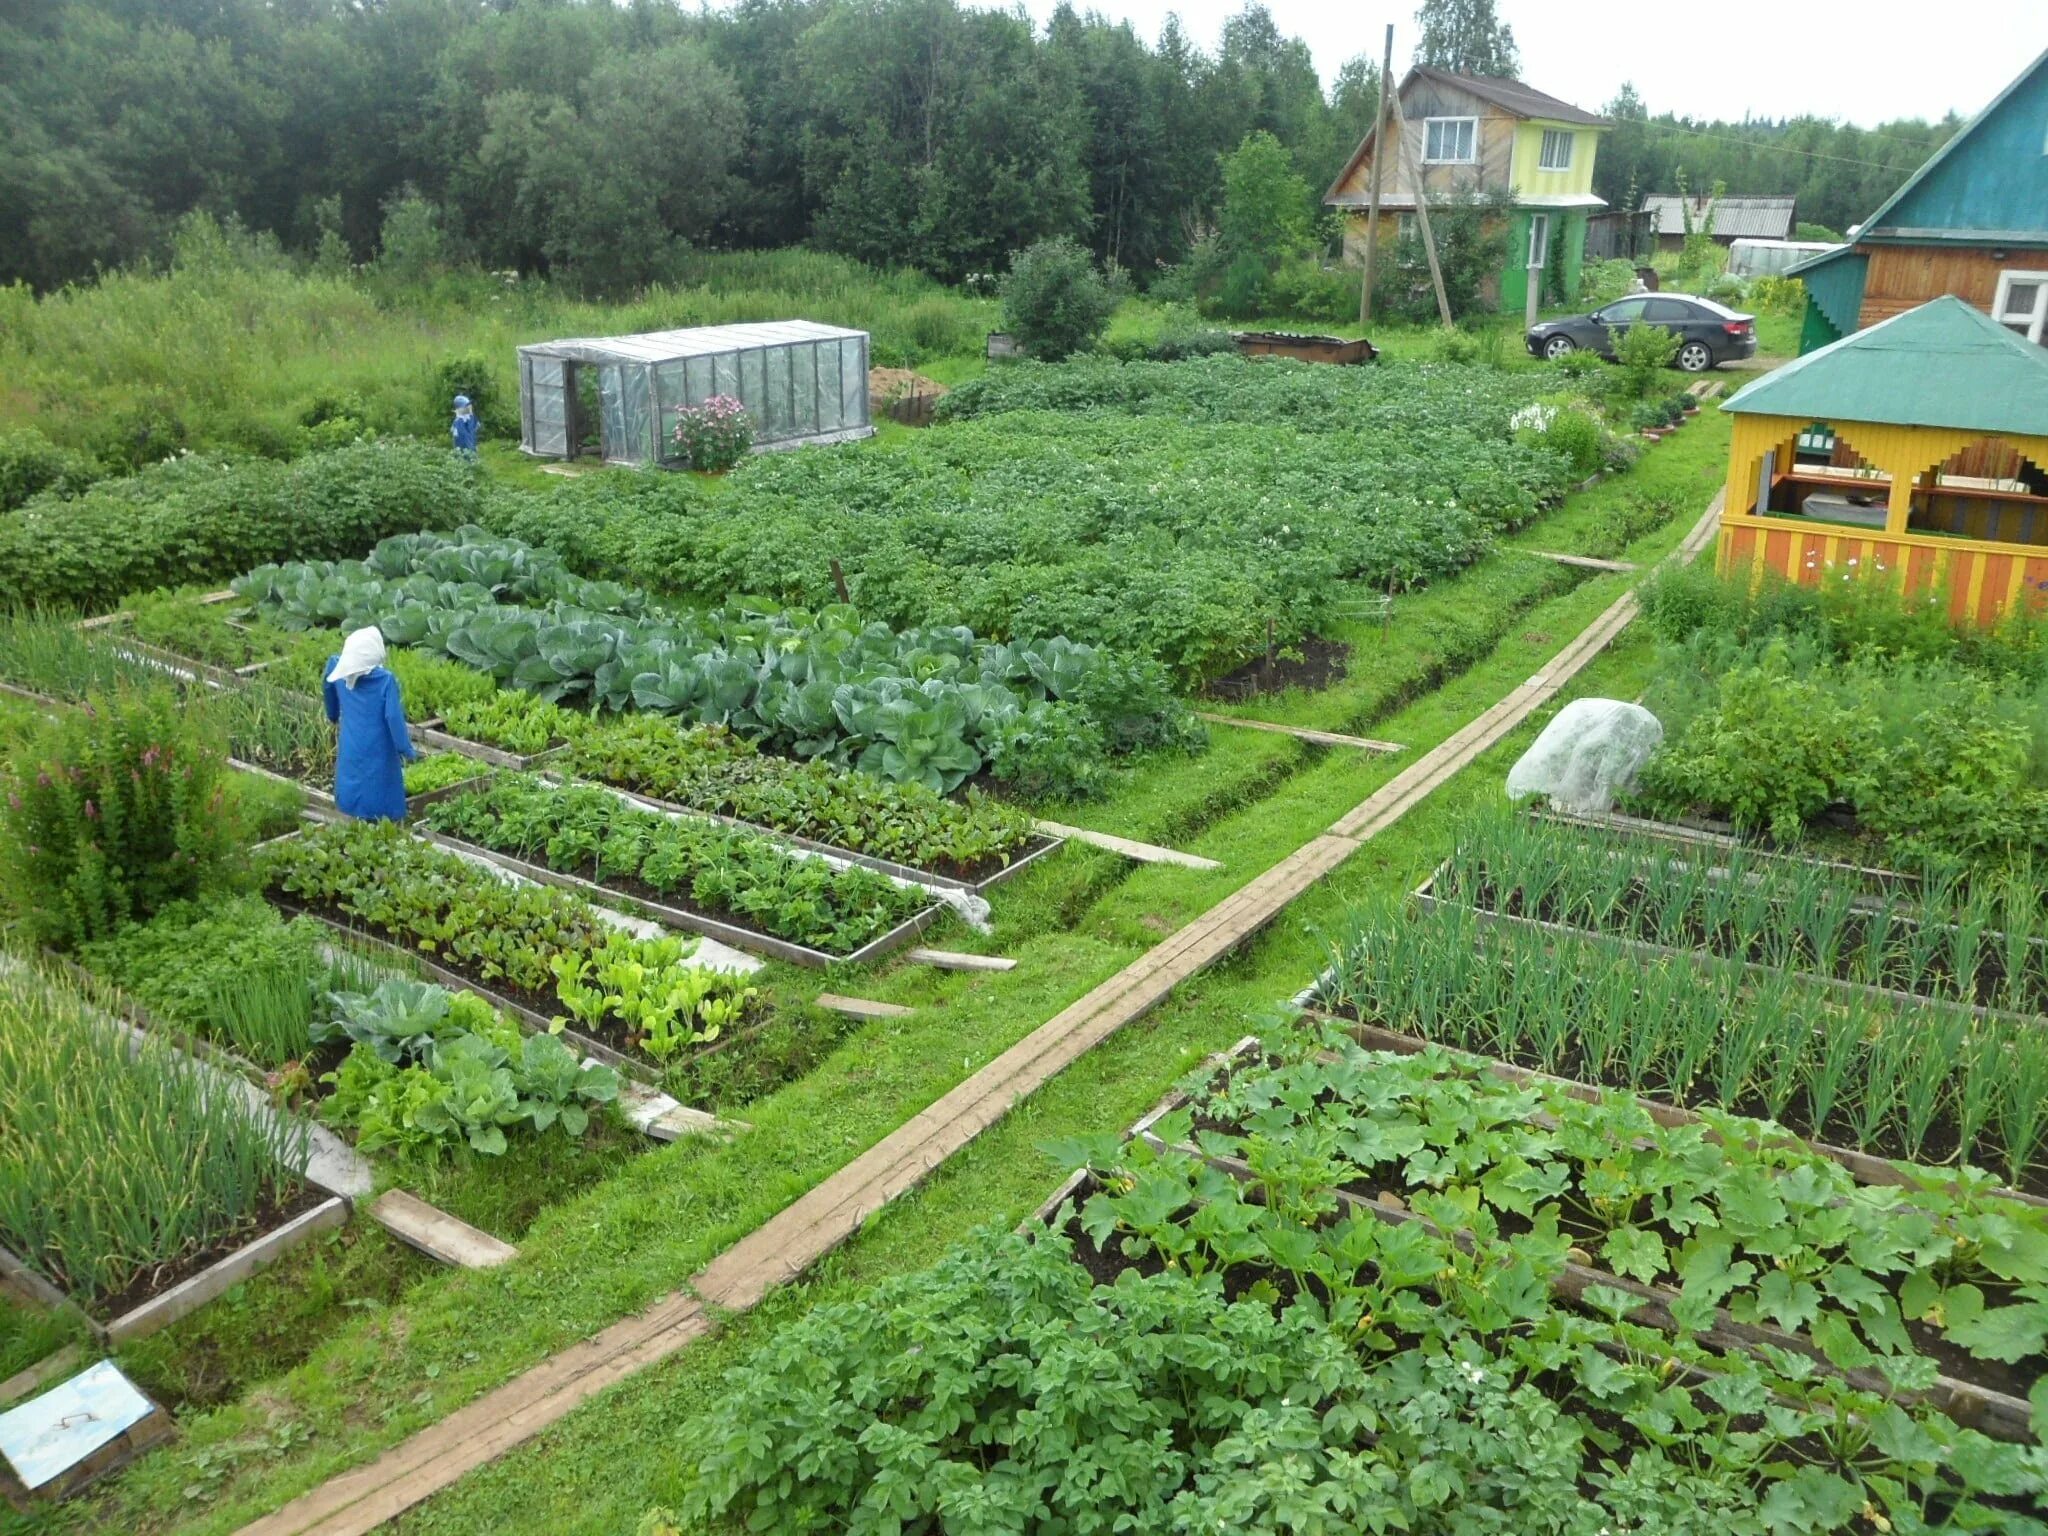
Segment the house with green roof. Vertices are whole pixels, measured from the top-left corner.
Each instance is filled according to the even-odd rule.
[[[1945,295],[1836,341],[1746,385],[1720,407],[1735,417],[1717,560],[1723,573],[1772,574],[1806,585],[1857,577],[1889,581],[1912,600],[1939,602],[1954,622],[1988,624],[2017,609],[2048,605],[2048,350],[1955,296]],[[1827,463],[1803,450],[1817,439],[1828,443]]]
[[[1840,246],[1788,269],[1806,282],[1808,300],[1800,347],[1807,352],[1947,293],[1963,299],[2030,342],[2048,345],[2048,52],[2044,52],[1936,153]]]

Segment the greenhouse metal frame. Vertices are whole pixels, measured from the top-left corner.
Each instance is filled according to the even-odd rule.
[[[521,450],[536,457],[574,458],[594,429],[601,458],[609,464],[679,466],[669,431],[677,409],[720,394],[739,399],[752,419],[756,452],[871,437],[867,383],[869,333],[798,320],[768,323],[693,328],[615,337],[565,339],[519,347]]]

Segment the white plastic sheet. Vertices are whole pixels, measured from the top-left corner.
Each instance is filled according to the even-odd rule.
[[[1511,800],[1546,794],[1556,809],[1581,814],[1611,811],[1617,795],[1632,787],[1639,771],[1663,740],[1663,727],[1652,712],[1634,703],[1603,699],[1581,699],[1565,705],[1508,773],[1506,790]]]

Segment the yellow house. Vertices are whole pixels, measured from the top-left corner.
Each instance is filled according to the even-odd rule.
[[[1506,194],[1511,202],[1507,264],[1487,286],[1486,298],[1511,312],[1525,307],[1529,270],[1559,270],[1565,296],[1577,293],[1589,213],[1607,205],[1591,191],[1599,137],[1611,126],[1606,120],[1511,79],[1457,74],[1418,65],[1403,80],[1398,92],[1403,123],[1386,123],[1388,152],[1381,174],[1379,244],[1389,248],[1411,231],[1418,198],[1427,198],[1430,209],[1468,195]],[[1380,148],[1375,133],[1368,133],[1324,196],[1325,204],[1346,212],[1345,255],[1362,264],[1374,159]]]
[[[1858,577],[1889,581],[1911,598],[1937,601],[1955,623],[1989,624],[2013,610],[2048,605],[2048,353],[1954,296],[1944,296],[1828,345],[1745,386],[1722,405],[1735,419],[1718,554],[1719,569],[1760,579],[1769,572],[1806,585]]]

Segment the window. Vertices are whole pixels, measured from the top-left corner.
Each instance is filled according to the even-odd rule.
[[[1397,215],[1397,240],[1403,242],[1416,239],[1417,231],[1416,214],[1403,212]]]
[[[1626,326],[1642,319],[1649,300],[1639,297],[1622,299],[1600,311],[1596,317],[1601,323],[1611,326]]]
[[[2000,274],[1991,315],[1995,320],[2038,344],[2044,340],[2044,321],[2048,321],[2048,271],[2007,271]]]
[[[1545,129],[1542,134],[1539,162],[1540,169],[1548,171],[1566,171],[1571,167],[1575,134],[1567,131]]]
[[[1543,268],[1547,262],[1548,252],[1549,215],[1545,213],[1534,213],[1531,217],[1527,266],[1532,269]]]
[[[1649,323],[1678,324],[1690,323],[1697,318],[1690,307],[1683,301],[1671,299],[1652,299],[1647,302],[1642,315],[1643,320]]]
[[[1430,163],[1474,163],[1476,159],[1476,117],[1430,118],[1425,120],[1425,140],[1424,161]]]

